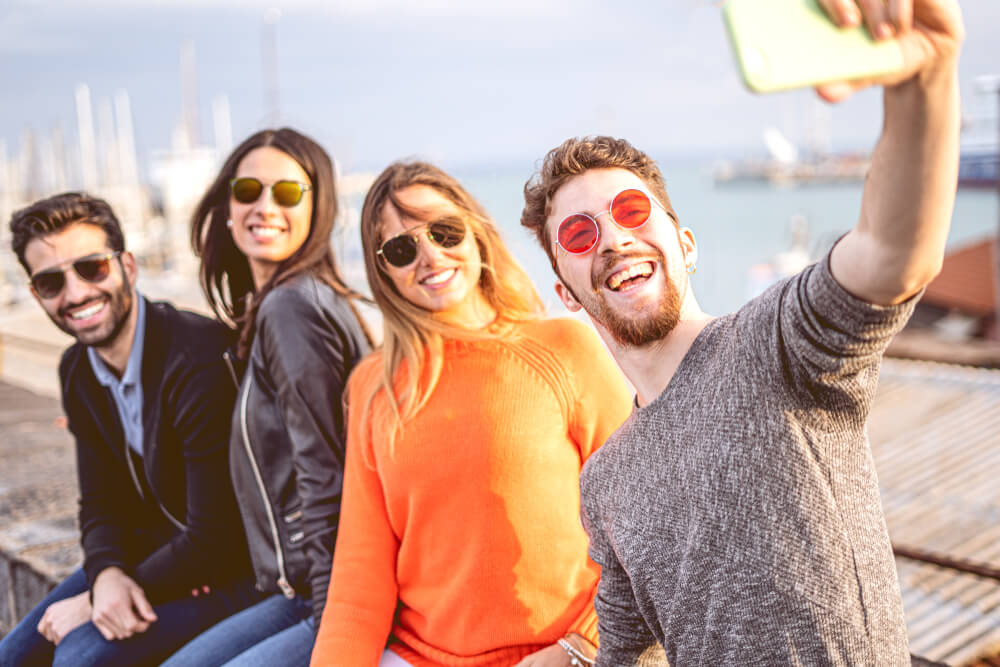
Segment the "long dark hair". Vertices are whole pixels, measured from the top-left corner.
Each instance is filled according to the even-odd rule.
[[[346,299],[367,338],[371,338],[353,300],[365,298],[346,285],[336,265],[330,239],[338,209],[333,166],[327,153],[313,140],[290,128],[260,130],[242,142],[227,158],[218,175],[197,206],[191,220],[191,239],[194,252],[201,259],[200,282],[205,295],[217,318],[236,329],[239,335],[237,350],[239,358],[247,358],[254,335],[256,310],[270,290],[304,272],[309,272]],[[268,281],[255,293],[248,259],[235,244],[227,225],[229,217],[230,182],[243,158],[253,150],[265,146],[280,150],[296,161],[309,177],[313,198],[313,210],[308,235],[299,248],[281,263]]]

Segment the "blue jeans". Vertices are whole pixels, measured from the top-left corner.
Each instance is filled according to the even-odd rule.
[[[125,640],[107,641],[92,622],[88,622],[69,632],[56,647],[35,629],[48,606],[55,602],[77,595],[89,589],[83,569],[76,571],[60,584],[19,623],[0,643],[0,667],[22,667],[40,665],[64,666],[129,665],[157,664],[207,628],[260,599],[260,595],[249,581],[213,590],[210,594],[197,597],[187,597],[153,606],[158,619],[148,629]]]
[[[310,603],[298,597],[287,599],[281,595],[272,596],[224,620],[194,639],[171,657],[162,667],[184,667],[196,665],[200,667],[236,666],[245,667],[270,667],[277,665],[292,667],[299,665],[308,666],[315,638],[314,622]]]

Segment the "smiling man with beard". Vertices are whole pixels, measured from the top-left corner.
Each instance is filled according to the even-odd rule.
[[[30,277],[31,291],[54,325],[77,340],[64,354],[59,367],[63,405],[76,446],[80,501],[79,516],[84,563],[0,641],[0,665],[53,664],[81,665],[159,663],[197,634],[258,599],[251,582],[247,549],[228,474],[228,432],[236,388],[221,358],[231,339],[228,330],[209,319],[147,300],[135,290],[138,266],[126,248],[119,224],[107,202],[84,194],[68,193],[45,199],[15,213],[10,224],[14,252]]]
[[[940,269],[955,197],[959,126],[957,62],[963,30],[958,4],[951,0],[872,1],[820,0],[830,17],[841,27],[865,21],[874,34],[898,36],[905,62],[903,71],[879,80],[822,85],[817,92],[833,102],[868,84],[884,86],[884,125],[866,184],[858,223],[819,263],[776,285],[732,314],[712,319],[700,310],[688,280],[698,256],[692,232],[679,226],[655,162],[624,140],[602,137],[568,140],[547,155],[539,173],[526,186],[522,224],[532,230],[548,254],[558,278],[556,291],[569,310],[585,309],[638,394],[632,415],[586,463],[581,478],[583,520],[591,541],[591,556],[603,568],[596,601],[600,638],[597,665],[669,664],[674,665],[903,665],[911,663],[896,571],[865,424],[885,346],[906,322],[922,289]]]

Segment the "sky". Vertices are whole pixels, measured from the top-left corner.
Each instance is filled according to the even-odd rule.
[[[37,0],[0,0],[0,140],[16,155],[26,128],[43,134],[60,125],[69,143],[76,140],[74,88],[86,82],[95,105],[123,88],[129,92],[141,169],[146,169],[151,151],[168,147],[181,111],[180,51],[185,41],[195,45],[201,136],[212,140],[210,101],[220,94],[228,97],[236,142],[269,122],[262,63],[262,35],[270,19],[276,40],[280,120],[317,138],[348,169],[377,170],[393,159],[417,154],[450,166],[498,164],[537,159],[568,136],[601,133],[620,135],[660,158],[739,157],[763,152],[762,132],[772,125],[800,145],[825,126],[835,149],[867,149],[877,137],[881,119],[879,93],[869,91],[827,112],[809,91],[755,96],[742,87],[725,35],[719,9],[707,0],[641,0],[613,3],[606,0],[503,0],[491,2],[432,0],[297,0],[279,5],[257,0]],[[975,93],[977,76],[1000,73],[1000,2],[996,0],[962,0],[968,33],[961,64],[965,112],[970,118],[993,112],[995,100]]]

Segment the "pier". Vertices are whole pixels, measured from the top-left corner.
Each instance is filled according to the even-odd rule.
[[[6,634],[16,622],[39,602],[51,588],[82,563],[76,515],[78,497],[72,437],[63,424],[61,405],[58,400],[0,381],[0,487],[0,635]]]

